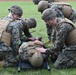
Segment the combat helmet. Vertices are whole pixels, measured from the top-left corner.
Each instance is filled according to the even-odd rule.
[[[40,1],[38,4],[38,11],[41,12],[42,12],[49,7],[49,5],[48,1]]]
[[[37,24],[36,20],[33,18],[27,18],[26,21],[27,26],[30,28],[35,28]]]
[[[49,20],[55,17],[56,17],[56,11],[50,8],[49,8],[45,10],[44,10],[42,14],[42,16],[41,16],[44,21],[47,20]]]
[[[30,62],[32,66],[36,67],[40,67],[43,63],[43,58],[40,52],[36,52],[32,55],[33,56],[29,58],[29,62]]]
[[[23,11],[21,7],[17,5],[13,5],[7,10],[14,13],[20,16],[21,17],[23,13]]]
[[[72,7],[69,5],[63,5],[62,8],[62,12],[65,18],[66,16],[66,18],[70,17],[71,13],[72,15]]]

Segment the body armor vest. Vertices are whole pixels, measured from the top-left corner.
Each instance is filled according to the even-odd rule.
[[[4,43],[6,46],[10,46],[11,38],[11,34],[7,32],[6,33],[6,29],[7,25],[11,22],[7,20],[4,20],[0,19],[0,41],[4,42]]]
[[[70,26],[71,24],[74,28],[74,30],[69,33],[65,41],[66,44],[69,45],[75,45],[76,43],[76,31],[75,24],[71,21],[66,18],[64,19],[58,23],[65,22],[70,23]]]

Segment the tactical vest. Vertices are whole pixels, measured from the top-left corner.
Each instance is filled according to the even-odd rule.
[[[11,40],[11,34],[7,32],[6,33],[6,28],[9,23],[11,22],[7,20],[4,20],[0,19],[0,41],[5,42],[3,43],[7,46],[10,46]]]
[[[35,48],[38,47],[40,47],[40,45],[35,45],[33,42],[29,41],[30,42],[25,42],[21,45],[19,49],[19,53],[22,52],[26,52],[27,50],[27,53],[32,52],[30,53],[35,53],[36,52]]]
[[[61,10],[64,16],[64,17],[69,18],[72,13],[72,8],[70,4],[69,3],[61,2],[53,2],[52,1],[51,6],[54,5],[56,5],[61,6]]]
[[[76,31],[75,24],[71,21],[66,18],[64,19],[58,23],[65,22],[70,23],[70,26],[71,24],[74,28],[74,30],[69,33],[65,41],[66,44],[69,45],[75,45],[76,43]]]

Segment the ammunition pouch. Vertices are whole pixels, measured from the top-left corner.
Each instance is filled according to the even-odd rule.
[[[11,34],[7,32],[6,33],[6,29],[7,25],[12,21],[6,20],[4,20],[0,19],[0,41],[4,42],[5,45],[10,46],[11,38]]]
[[[66,41],[65,41],[67,45],[76,45],[76,27],[74,30],[69,33],[67,39],[66,37]]]
[[[3,43],[4,41],[4,43],[6,46],[10,46],[11,42],[11,34],[7,32],[3,31],[0,39]]]
[[[72,25],[74,29],[74,30],[69,33],[65,41],[66,45],[75,45],[76,43],[76,31],[75,24],[71,21],[66,18],[64,19],[60,22],[59,23],[63,22],[70,23],[70,25]]]

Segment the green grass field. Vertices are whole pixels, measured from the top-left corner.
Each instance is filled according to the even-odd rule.
[[[37,5],[35,5],[31,2],[0,2],[0,16],[1,18],[6,16],[8,14],[8,10],[7,9],[13,4],[17,4],[22,7],[24,13],[23,14],[22,18],[27,18],[32,17],[36,19],[37,23],[37,27],[35,29],[31,29],[30,32],[34,31],[36,31],[31,34],[35,37],[39,36],[43,36],[42,37],[43,42],[47,42],[48,40],[46,32],[45,24],[41,19],[41,15],[37,10]],[[39,69],[35,70],[37,69],[31,70],[26,69],[28,70],[22,70],[22,71],[18,73],[17,71],[17,67],[15,68],[0,68],[0,75],[76,75],[76,68],[66,69],[58,70],[53,67],[53,64],[50,63],[51,71],[47,71],[47,69]],[[68,2],[74,7],[72,8],[76,9],[75,4],[76,6],[76,2]]]

